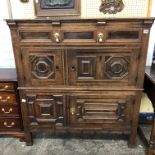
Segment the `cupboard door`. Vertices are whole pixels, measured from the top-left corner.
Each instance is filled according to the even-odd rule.
[[[27,114],[26,118],[29,120],[25,122],[29,122],[28,124],[28,128],[32,129],[30,130],[41,129],[48,129],[52,128],[61,127],[64,125],[64,110],[63,112],[64,104],[64,99],[62,95],[56,95],[41,93],[37,94],[27,94],[26,97],[26,101],[25,105],[22,105],[22,108],[26,108],[25,110],[27,110]],[[21,109],[23,110],[25,109]]]
[[[94,48],[72,49],[68,49],[67,59],[68,65],[68,81],[70,85],[83,85],[87,86],[92,85],[106,85],[110,86],[110,85],[114,86],[127,85],[135,85],[136,83],[137,72],[138,62],[138,58],[140,49],[138,48],[125,48],[121,47],[123,48]]]
[[[96,128],[100,129],[105,128],[111,128],[116,127],[116,130],[120,128],[126,127],[130,125],[130,121],[132,116],[131,112],[131,108],[133,108],[134,99],[130,96],[125,96],[110,94],[112,95],[80,95],[70,96],[69,99],[69,110],[70,108],[69,117],[70,124],[72,127],[83,128],[91,128],[96,129]]]
[[[54,49],[39,47],[41,48],[36,48],[32,47],[34,48],[22,48],[22,50],[21,55],[23,64],[24,76],[25,85],[28,86],[41,86],[50,85],[63,84],[63,66],[62,51],[59,49]]]

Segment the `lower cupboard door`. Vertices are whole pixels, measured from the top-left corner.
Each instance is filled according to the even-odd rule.
[[[69,118],[70,126],[73,127],[77,128],[94,129],[103,129],[105,128],[114,130],[118,130],[124,128],[124,129],[129,127],[130,122],[132,115],[132,110],[134,101],[134,97],[130,96],[126,96],[120,95],[121,96],[93,95],[78,95],[76,96],[70,96],[69,99]]]
[[[24,107],[26,111],[27,109],[27,115],[28,121],[26,121],[29,129],[34,130],[41,129],[47,129],[47,130],[52,128],[53,129],[59,127],[63,127],[64,125],[64,114],[63,110],[64,104],[64,99],[63,95],[56,95],[40,93],[38,94],[27,94],[26,97],[27,102],[25,104],[22,104],[22,110]]]

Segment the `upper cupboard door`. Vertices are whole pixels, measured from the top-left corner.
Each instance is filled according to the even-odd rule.
[[[23,48],[22,47],[21,52],[23,67],[24,79],[23,79],[26,86],[45,86],[50,85],[63,84],[63,64],[62,53],[61,49],[54,49],[39,47],[41,48],[36,48],[32,47],[34,48]]]
[[[116,86],[129,85],[135,85],[136,83],[137,70],[138,66],[139,48],[116,48],[110,47],[112,48],[94,48],[72,49],[68,49],[68,57],[67,55],[68,61],[67,59],[68,65],[68,81],[70,85],[83,85],[87,86],[98,85]]]

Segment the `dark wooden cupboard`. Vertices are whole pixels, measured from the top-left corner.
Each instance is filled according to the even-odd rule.
[[[129,145],[134,146],[136,142],[136,138],[140,103],[144,77],[144,68],[146,60],[148,42],[150,29],[154,19],[150,18],[118,19],[42,19],[41,18],[29,20],[7,20],[11,32],[18,76],[22,115],[25,134],[27,135],[28,143],[32,145],[31,133],[35,132],[58,131],[99,131],[117,133],[125,133],[129,135]]]

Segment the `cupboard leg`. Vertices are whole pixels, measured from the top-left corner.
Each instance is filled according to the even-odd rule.
[[[28,146],[32,146],[33,144],[32,134],[30,133],[28,133],[26,137],[26,145]]]
[[[136,137],[137,139],[137,128],[132,128],[132,130],[131,134],[129,138],[128,145],[129,148],[133,148],[136,147],[137,141]]]
[[[133,101],[134,105],[133,108],[134,112],[133,110],[133,115],[131,123],[131,131],[128,144],[129,147],[132,148],[136,147],[137,141],[137,132],[138,128],[139,116],[139,112],[141,100],[142,92],[139,92],[137,95],[137,96],[134,102]]]
[[[25,136],[19,140],[22,142],[25,142],[26,144],[26,146],[32,146],[33,144],[32,134],[30,133],[25,133]]]

